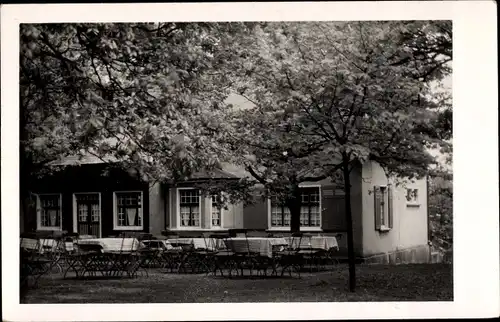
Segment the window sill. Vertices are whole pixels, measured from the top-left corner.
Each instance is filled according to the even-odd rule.
[[[139,226],[114,226],[114,230],[134,231],[138,231],[143,230],[143,227]]]
[[[274,231],[282,231],[288,232],[290,231],[290,227],[273,227],[266,230],[271,232]],[[322,231],[322,228],[320,227],[302,227],[301,226],[300,231]]]
[[[384,226],[383,226],[379,228],[378,231],[383,232],[387,232],[391,230],[391,228]]]
[[[62,227],[57,226],[51,227],[45,226],[41,226],[43,227],[37,227],[37,230],[42,231],[61,231],[62,229]]]
[[[180,228],[170,228],[167,230],[172,231],[226,231],[230,228],[210,228],[192,227],[184,227]]]

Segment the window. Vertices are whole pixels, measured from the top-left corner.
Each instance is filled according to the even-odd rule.
[[[212,196],[211,199],[211,223],[212,227],[221,227],[222,225],[221,221],[222,219],[222,210],[219,201],[220,200],[220,196]]]
[[[321,212],[320,187],[305,187],[301,189],[301,202],[300,223],[301,227],[312,227],[319,228],[321,225]],[[290,226],[291,216],[289,208],[284,203],[279,201],[277,197],[273,196],[270,200],[271,205],[270,208],[271,217],[270,224],[271,228],[288,227]]]
[[[418,196],[418,189],[414,189],[408,188],[406,190],[406,195],[407,205],[412,206],[417,206],[419,205]]]
[[[290,212],[288,207],[275,196],[271,196],[271,227],[286,227],[290,226],[290,221],[291,217]]]
[[[318,227],[321,225],[320,214],[320,195],[319,188],[302,188],[301,197],[301,208],[300,225],[303,226],[314,227]]]
[[[92,204],[91,207],[91,221],[94,222],[99,222],[99,204]]]
[[[83,204],[79,204],[78,207],[78,221],[82,222],[86,222],[87,220],[87,216],[88,212],[87,205]]]
[[[375,229],[381,231],[383,231],[391,229],[393,225],[393,217],[392,194],[392,188],[389,184],[389,186],[374,186],[374,199]]]
[[[142,229],[143,225],[143,218],[142,214],[143,210],[142,205],[142,192],[134,191],[136,192],[115,192],[115,225],[114,229],[121,229],[126,230],[133,229]]]
[[[179,203],[180,225],[182,227],[201,227],[200,218],[200,212],[201,208],[200,201],[200,193],[198,189],[179,189]]]
[[[42,194],[37,196],[37,203],[38,223],[37,228],[40,230],[60,230],[62,226],[61,209],[61,194]]]
[[[99,206],[99,193],[80,193],[75,195],[77,207],[78,222],[85,222],[89,221],[88,215],[90,215],[90,222],[99,222],[99,217],[100,213]]]

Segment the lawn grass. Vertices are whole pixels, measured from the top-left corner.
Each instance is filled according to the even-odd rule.
[[[165,273],[160,270],[150,270],[149,277],[140,277],[133,279],[89,279],[85,280],[65,279],[57,275],[44,276],[36,289],[29,290],[21,300],[21,303],[173,303],[218,302],[330,302],[357,301],[453,301],[453,289],[452,266],[443,264],[414,264],[410,265],[357,265],[357,291],[353,293],[348,291],[348,266],[342,265],[331,271],[301,274],[301,278],[294,277],[272,278],[225,278],[200,275],[184,275]]]

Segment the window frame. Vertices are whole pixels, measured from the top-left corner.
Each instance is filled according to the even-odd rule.
[[[62,231],[62,223],[63,219],[62,212],[62,193],[37,193],[36,196],[36,212],[37,230],[44,231]],[[59,226],[42,226],[41,224],[42,206],[40,196],[58,196],[59,198]]]
[[[199,230],[203,229],[202,220],[202,219],[204,213],[202,207],[202,194],[200,193],[200,189],[192,187],[180,187],[176,189],[176,211],[177,225],[176,225],[178,230]],[[199,226],[182,226],[181,223],[180,201],[181,196],[180,195],[180,191],[182,190],[197,190],[199,194],[198,202],[199,212]]]
[[[420,200],[420,189],[413,187],[406,187],[405,192],[406,192],[405,197],[405,199],[407,207],[418,207],[421,205]],[[408,200],[407,195],[408,197],[408,191],[411,190],[416,190],[417,192],[417,196],[415,200]]]
[[[323,225],[322,216],[323,211],[322,206],[322,184],[301,184],[298,188],[318,188],[319,200],[319,218],[320,226],[300,226],[300,231],[322,231],[322,223]],[[267,207],[268,231],[290,231],[290,226],[272,226],[272,205],[271,198],[267,198]]]
[[[223,212],[224,210],[222,206],[220,204],[219,207],[218,207],[220,215],[220,225],[218,226],[213,226],[213,219],[212,215],[213,207],[213,197],[215,197],[216,196],[212,195],[209,197],[210,203],[209,201],[210,207],[210,224],[209,226],[211,230],[214,230],[223,229]]]
[[[139,230],[139,231],[144,229],[144,204],[143,191],[139,190],[128,190],[124,191],[113,191],[113,229],[116,230],[125,230],[123,231]],[[121,194],[119,193],[140,193],[141,203],[139,210],[139,214],[141,219],[141,225],[137,226],[119,226],[118,223],[118,198],[117,194]]]
[[[390,216],[394,217],[393,210],[394,205],[389,204],[394,202],[394,195],[391,201],[389,197],[389,193],[395,194],[393,188],[391,184],[387,185],[377,185],[378,188],[381,194],[381,202],[383,205],[383,212],[380,213],[380,219],[379,228],[375,229],[381,232],[386,232],[392,230],[390,221],[395,219],[394,218],[390,219]],[[376,215],[374,213],[375,217],[376,219]],[[391,192],[388,191],[391,190]],[[375,203],[374,206],[375,208]]]

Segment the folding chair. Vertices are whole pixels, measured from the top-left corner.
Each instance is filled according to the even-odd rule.
[[[167,249],[161,254],[162,256],[163,264],[162,268],[169,268],[171,273],[175,270],[179,271],[181,259],[183,255],[182,247],[178,246],[174,241],[179,238],[179,235],[175,232],[170,231],[166,231],[162,231],[162,235],[166,237],[168,244],[172,247]]]
[[[20,237],[20,283],[21,288],[30,287],[30,278],[32,281],[31,287],[36,287],[40,278],[51,270],[55,262],[55,260],[43,253],[42,242],[39,234],[33,233],[23,233]],[[49,234],[43,234],[42,237],[44,237]]]
[[[232,250],[234,254],[233,258],[242,276],[244,275],[244,269],[248,269],[251,277],[252,276],[253,270],[256,269],[258,274],[260,271],[264,271],[264,274],[266,274],[267,265],[263,265],[263,259],[260,253],[252,251],[250,245],[247,234],[249,230],[243,229],[229,229],[229,237],[228,241],[232,246]],[[235,237],[244,238],[244,242],[243,243],[237,240],[234,240]]]
[[[143,262],[143,266],[150,268],[158,267],[162,267],[163,264],[162,259],[162,253],[167,249],[163,240],[146,240],[141,242],[141,253],[146,257]]]
[[[137,248],[131,250],[131,255],[134,260],[134,265],[138,265],[145,270],[147,275],[147,268],[155,265],[156,264],[160,265],[160,253],[162,250],[157,243],[152,242],[153,236],[151,233],[137,232],[131,232],[123,234],[124,238],[135,238],[138,242]]]
[[[273,273],[277,273],[278,266],[282,267],[281,268],[281,275],[282,277],[287,269],[291,277],[293,271],[297,272],[299,279],[300,277],[300,272],[304,264],[304,258],[301,252],[302,234],[300,233],[293,233],[290,240],[290,244],[288,248],[284,250],[276,252],[274,259],[276,267],[273,267]]]
[[[216,276],[218,270],[223,277],[224,275],[224,270],[228,270],[228,275],[232,277],[232,270],[236,269],[237,273],[237,266],[235,258],[235,254],[233,251],[226,247],[226,243],[229,239],[229,235],[220,233],[218,234],[209,234],[208,237],[210,239],[213,246],[213,250],[214,252],[211,258],[212,262],[211,261],[212,268],[211,272]]]
[[[314,266],[319,271],[320,263],[320,257],[326,252],[322,249],[317,249],[313,247],[311,242],[312,238],[312,235],[308,234],[299,233],[295,233],[295,237],[299,236],[299,249],[300,247],[299,253],[301,254],[305,264],[309,264],[310,272],[312,272]]]
[[[204,273],[209,274],[212,268],[213,256],[215,254],[214,247],[212,241],[206,233],[202,233],[203,243],[203,247],[199,247],[199,243],[194,243],[192,247],[186,249],[185,251],[186,253],[185,264],[191,268],[191,272],[196,273]],[[195,241],[193,238],[193,242]]]
[[[114,261],[118,264],[117,267],[118,273],[121,274],[125,273],[129,277],[136,277],[138,272],[142,267],[147,277],[149,276],[148,272],[146,268],[143,264],[145,260],[149,255],[149,251],[142,252],[140,248],[141,240],[151,239],[152,235],[148,233],[143,233],[127,232],[122,235],[122,243],[120,251]]]
[[[64,267],[63,278],[65,278],[70,270],[74,270],[76,277],[79,277],[79,274],[83,271],[84,265],[81,251],[78,246],[77,243],[79,239],[79,233],[66,233],[62,238],[62,245],[61,243],[62,251],[62,258]]]
[[[221,238],[217,238],[216,235],[212,234],[208,232],[202,234],[205,246],[202,250],[199,249],[194,251],[200,256],[200,261],[201,268],[205,271],[206,275],[212,273],[216,274],[217,266],[218,264],[216,256],[221,250],[222,242]]]
[[[254,267],[258,272],[261,271],[264,273],[264,276],[267,276],[267,269],[272,267],[272,273],[276,272],[275,271],[275,266],[276,262],[274,256],[271,257],[263,256],[259,253],[253,251],[254,261]],[[247,237],[250,238],[254,237],[267,239],[270,238],[274,238],[273,234],[262,230],[249,230],[247,233]],[[277,248],[273,246],[272,249],[273,254],[275,253]]]
[[[340,263],[336,255],[339,249],[338,246],[337,247],[331,248],[325,251],[324,256],[325,266],[331,266],[332,269]],[[342,239],[342,234],[339,233],[334,236],[337,240],[338,241]]]

